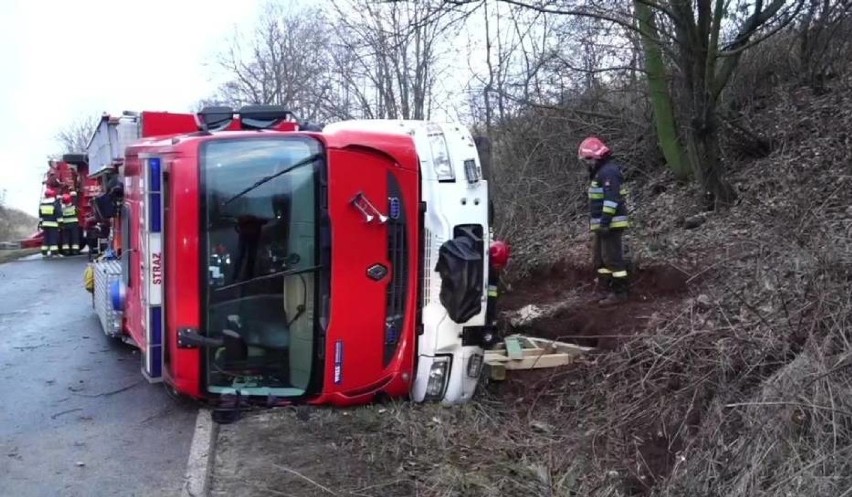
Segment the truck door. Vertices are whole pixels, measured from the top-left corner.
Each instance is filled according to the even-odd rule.
[[[365,148],[329,149],[328,199],[331,222],[331,320],[327,331],[325,384],[327,391],[351,394],[383,387],[393,373],[412,372],[415,338],[413,333],[416,304],[419,209],[418,172],[403,169],[389,156],[379,151]]]

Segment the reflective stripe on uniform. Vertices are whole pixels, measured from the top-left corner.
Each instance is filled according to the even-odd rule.
[[[620,271],[616,271],[612,273],[612,276],[615,278],[623,278],[627,277],[628,274],[626,270],[622,270]]]
[[[490,285],[488,287],[488,296],[491,297],[497,297],[498,295],[498,291],[496,286]]]
[[[603,208],[602,210],[604,214],[615,214],[617,206],[618,206],[617,202],[614,202],[609,200],[605,200],[603,203]]]
[[[597,271],[598,274],[612,274],[612,271],[608,270],[610,269],[602,268],[598,268]]]
[[[607,225],[611,228],[625,228],[629,227],[629,222],[626,216],[617,216],[613,217],[609,225]],[[601,220],[596,218],[590,220],[590,231],[598,231],[600,227]]]
[[[58,222],[56,221],[42,221],[42,226],[45,227],[58,227]]]
[[[54,215],[55,211],[55,206],[52,204],[41,204],[39,208],[39,210],[40,214],[46,216],[50,216]]]
[[[616,216],[611,219],[610,226],[612,228],[624,228],[629,226],[628,216]]]
[[[589,198],[592,199],[603,199],[604,197],[604,189],[601,187],[590,187],[588,190]]]

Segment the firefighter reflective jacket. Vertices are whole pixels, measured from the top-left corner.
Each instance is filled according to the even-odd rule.
[[[43,198],[40,203],[39,208],[39,219],[40,217],[42,227],[58,227],[58,222],[60,218],[59,203],[57,199],[53,198]]]
[[[77,209],[74,204],[69,204],[67,205],[63,205],[62,210],[62,223],[67,224],[76,223],[78,222]]]
[[[621,230],[627,228],[629,224],[626,202],[627,191],[623,184],[623,177],[619,165],[612,160],[608,160],[600,166],[594,174],[589,188],[590,226],[591,231],[597,231],[601,226],[608,227],[613,230]]]

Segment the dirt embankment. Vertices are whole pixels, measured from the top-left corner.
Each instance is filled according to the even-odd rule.
[[[34,217],[16,209],[9,208],[0,205],[0,242],[8,242],[17,241],[33,234],[37,228],[38,220]]]
[[[535,270],[531,277],[517,284],[500,302],[501,310],[510,317],[509,331],[608,350],[613,350],[627,339],[643,331],[661,317],[660,311],[677,305],[688,296],[691,287],[697,288],[701,281],[700,270],[687,271],[670,265],[660,264],[637,268],[631,275],[629,300],[615,307],[602,307],[597,304],[600,295],[594,271],[590,267],[563,262],[544,269]],[[552,308],[550,312],[545,311],[543,317],[528,319],[523,324],[512,326],[513,316],[522,316],[529,307]]]

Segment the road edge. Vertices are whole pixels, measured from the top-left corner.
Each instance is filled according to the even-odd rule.
[[[212,413],[209,409],[201,408],[198,413],[191,445],[183,484],[181,493],[181,497],[205,497],[209,494],[212,469],[215,456],[215,448],[218,435],[218,424],[213,422]]]

